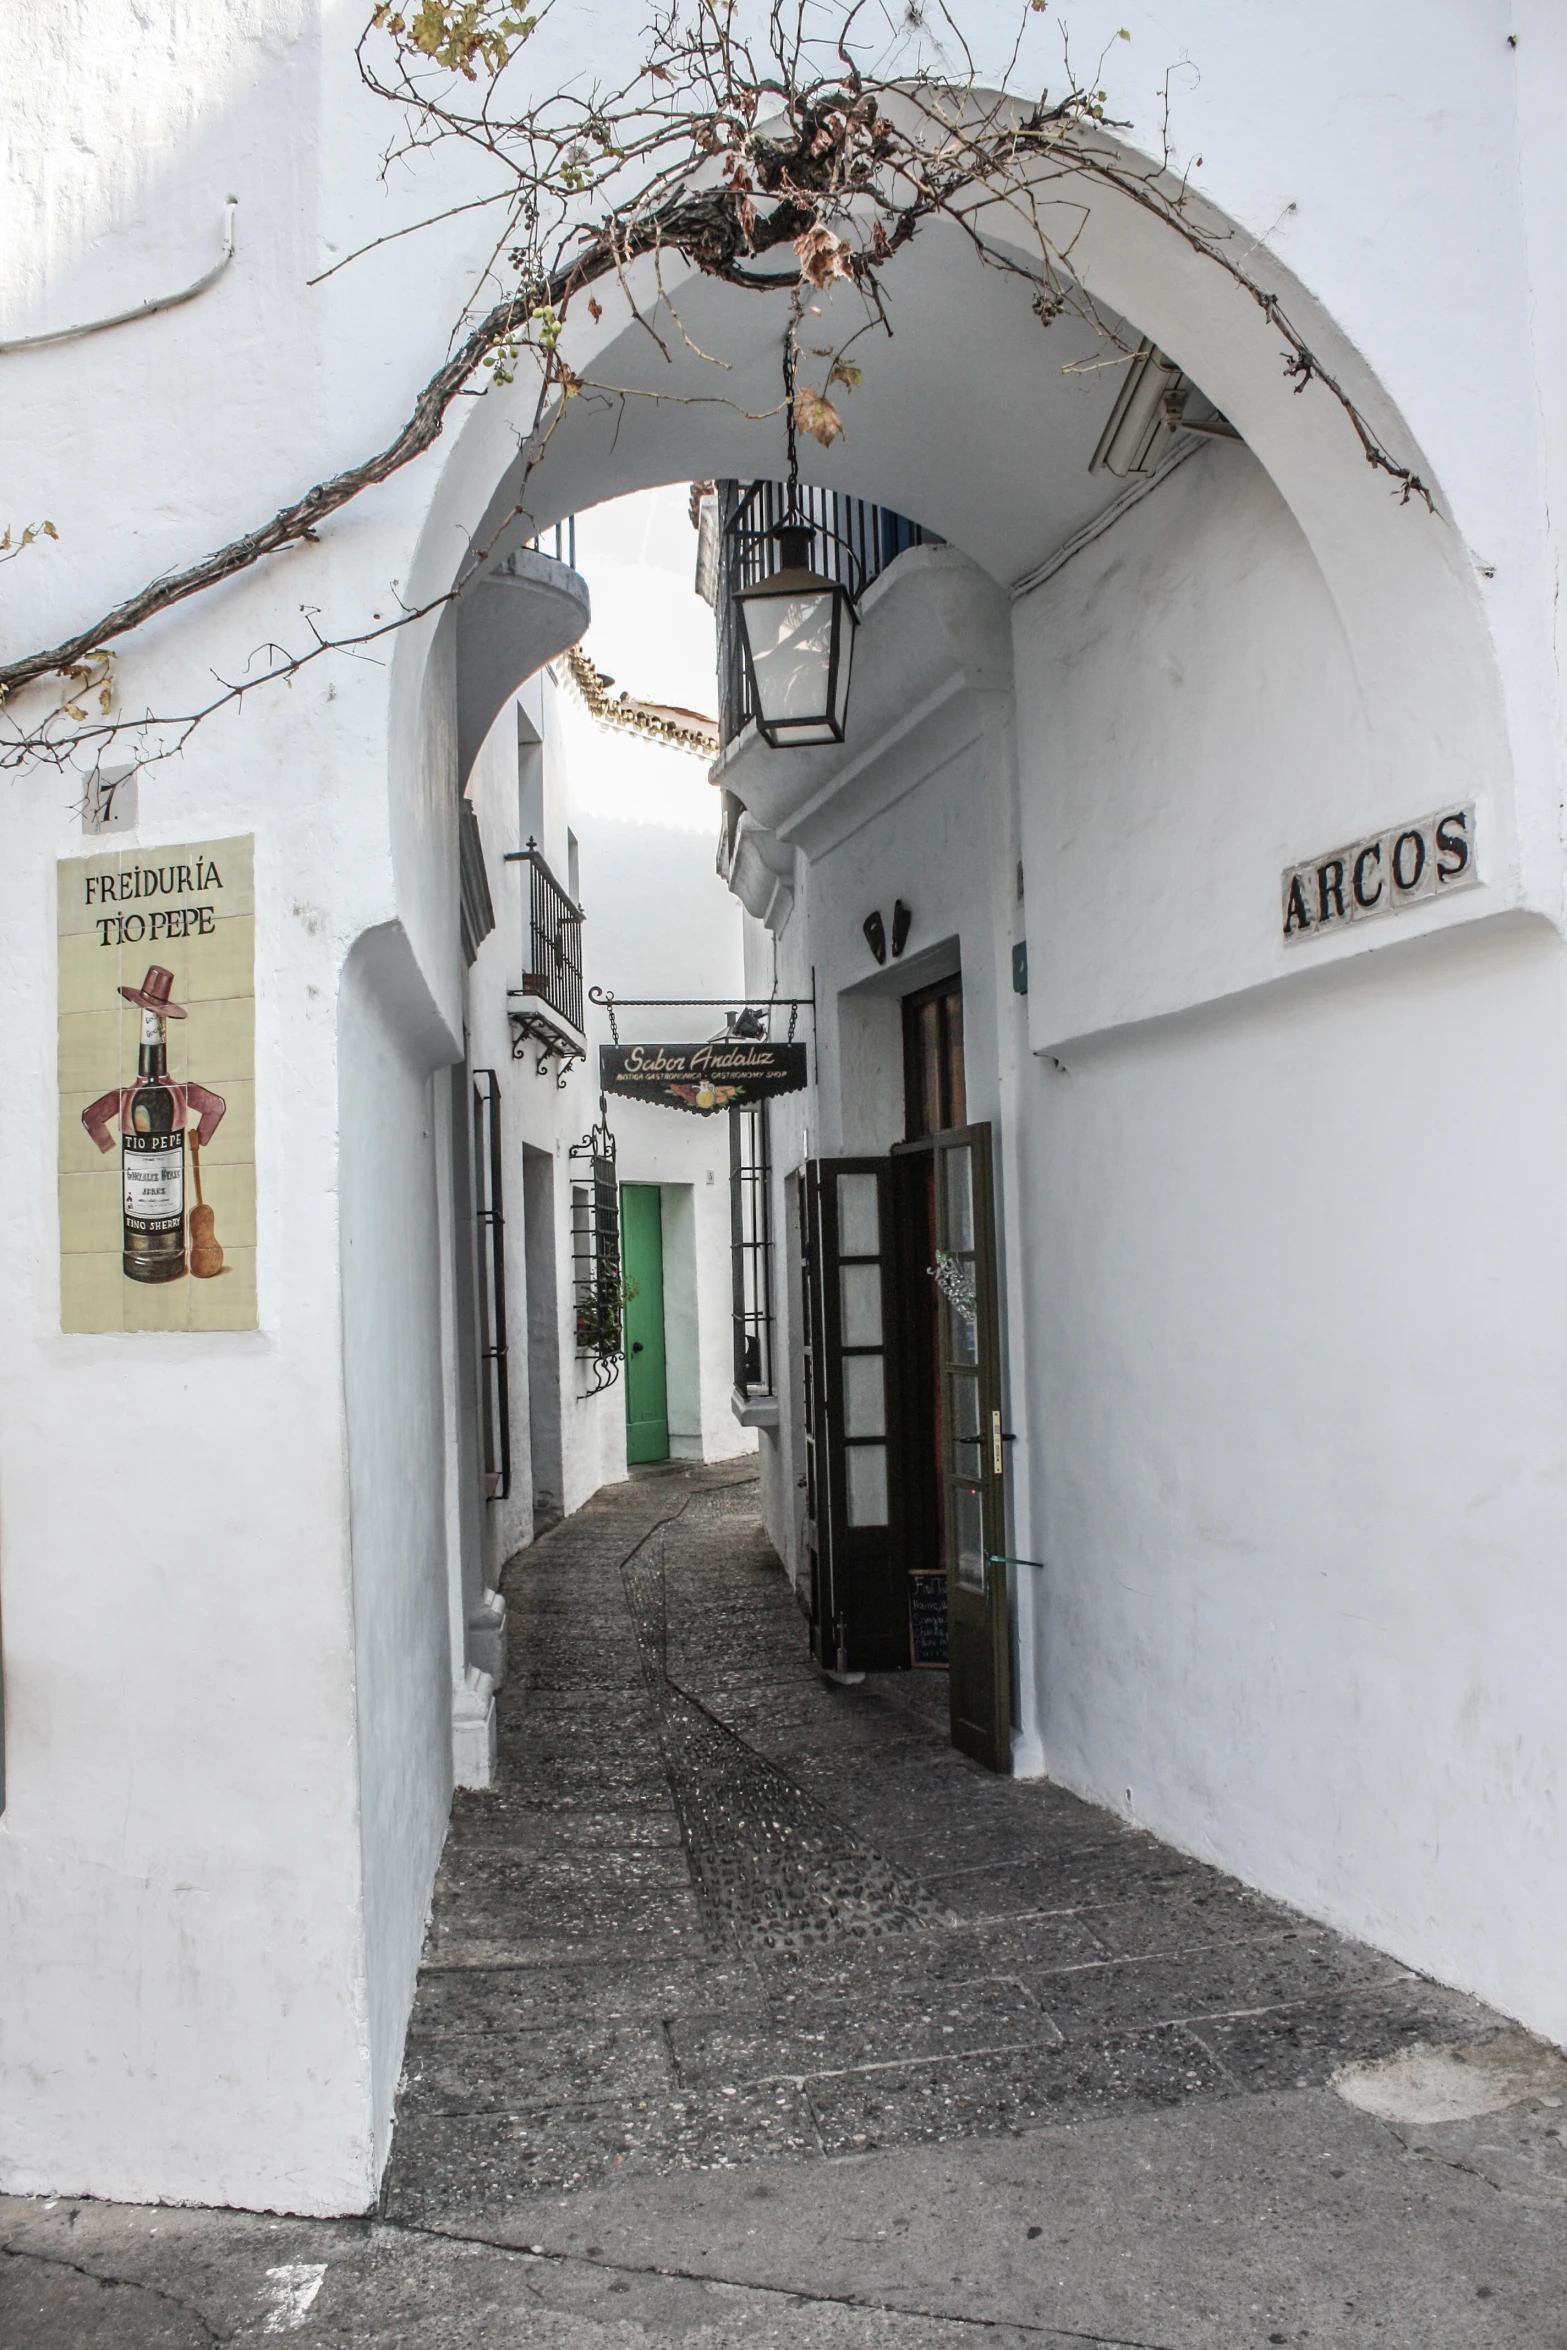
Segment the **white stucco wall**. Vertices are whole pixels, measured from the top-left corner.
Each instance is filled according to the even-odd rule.
[[[1035,1339],[1036,1536],[1046,1563],[1039,1635],[1045,1750],[1053,1772],[1192,1850],[1567,2039],[1560,1793],[1566,1756],[1553,1662],[1563,1622],[1564,1265],[1558,1206],[1567,1161],[1567,1112],[1559,1080],[1562,959],[1548,932],[1522,925],[1375,957],[1367,970],[1109,1039],[1035,1082],[1022,1264]]]
[[[1375,757],[1343,628],[1304,538],[1247,450],[1224,444],[1202,447],[1158,490],[1043,587],[1014,605],[1023,857],[1030,933],[1029,1026],[1036,1051],[1294,974],[1302,958],[1269,919],[1283,867],[1399,819],[1427,813],[1440,786],[1412,805]],[[1497,867],[1496,808],[1478,808],[1482,869]],[[1417,927],[1437,911],[1399,916]]]
[[[6,1223],[0,1416],[0,1625],[4,1642],[7,1784],[0,1838],[0,2167],[9,2186],[149,2199],[161,2195],[330,2210],[363,2207],[374,2180],[340,1303],[337,1299],[337,963],[375,877],[351,852],[353,751],[319,692],[307,691],[278,747],[279,774],[240,789],[240,730],[217,724],[200,754],[143,781],[135,848],[254,831],[257,905],[256,1023],[259,1329],[218,1337],[61,1335],[54,1175],[54,864],[84,847],[74,793],[57,779],[7,793],[3,1061],[11,1086],[44,1105],[0,1173]],[[336,755],[346,790],[323,801],[319,776]]]

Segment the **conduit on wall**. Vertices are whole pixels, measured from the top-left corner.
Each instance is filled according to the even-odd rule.
[[[11,355],[24,350],[52,346],[89,336],[185,304],[212,286],[229,266],[236,248],[235,224],[238,199],[230,196],[225,202],[222,250],[218,261],[202,276],[181,291],[151,299],[137,307],[88,323],[0,342],[0,355]]]

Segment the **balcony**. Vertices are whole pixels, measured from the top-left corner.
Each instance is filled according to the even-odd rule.
[[[560,886],[535,841],[531,836],[522,851],[509,853],[507,860],[527,866],[528,916],[524,934],[524,968],[521,988],[509,991],[510,1017],[514,1031],[513,1058],[524,1059],[530,1046],[538,1052],[537,1074],[544,1075],[552,1057],[558,1062],[557,1084],[563,1086],[572,1063],[586,1058],[581,926],[585,915]]]

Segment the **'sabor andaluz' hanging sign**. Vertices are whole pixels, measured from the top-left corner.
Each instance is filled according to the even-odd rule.
[[[696,1114],[710,1114],[804,1088],[807,1081],[806,1046],[799,1044],[737,1039],[721,1039],[699,1043],[659,1044],[601,1047],[601,1090],[607,1094],[655,1102]]]

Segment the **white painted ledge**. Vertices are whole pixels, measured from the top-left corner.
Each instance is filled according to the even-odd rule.
[[[735,1418],[742,1427],[776,1429],[780,1424],[780,1404],[777,1395],[749,1397],[736,1388],[731,1395],[731,1408]]]
[[[469,1662],[489,1678],[497,1690],[505,1681],[508,1661],[508,1625],[506,1600],[496,1591],[486,1587],[477,1606],[470,1612],[467,1623],[467,1645]]]
[[[470,1665],[453,1693],[452,1726],[453,1783],[456,1787],[474,1790],[488,1789],[494,1782],[497,1751],[497,1729],[493,1682],[488,1674]]]
[[[741,815],[736,832],[733,854],[723,878],[742,906],[774,936],[781,936],[786,928],[795,903],[795,850],[759,825],[748,812]]]

